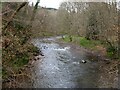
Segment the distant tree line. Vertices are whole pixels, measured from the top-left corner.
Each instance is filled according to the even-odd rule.
[[[69,36],[74,35],[82,36],[89,40],[99,40],[104,43],[107,43],[108,47],[109,48],[113,50],[115,55],[119,55],[119,40],[120,42],[118,35],[119,37],[119,28],[120,26],[118,25],[119,9],[117,7],[117,3],[115,2],[80,2],[71,2],[67,1],[69,2],[63,2],[60,7],[57,14],[58,22],[58,27],[57,27],[61,32],[69,34]],[[72,42],[72,39],[71,40]]]

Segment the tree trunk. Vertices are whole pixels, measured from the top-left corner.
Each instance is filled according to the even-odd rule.
[[[37,0],[37,1],[34,7],[32,17],[31,15],[30,23],[26,26],[25,30],[28,30],[30,32],[32,27],[32,25],[34,21],[35,16],[37,8],[38,8],[38,3],[39,5],[40,0]],[[26,39],[29,40],[31,37],[31,33],[27,34],[29,35],[26,35]]]
[[[118,12],[118,52],[117,50],[118,54],[118,57],[120,57],[120,9]]]
[[[38,7],[38,5],[40,1],[41,0],[37,0],[37,1],[34,8],[33,13],[31,18],[30,25],[32,25],[35,17],[36,11]]]

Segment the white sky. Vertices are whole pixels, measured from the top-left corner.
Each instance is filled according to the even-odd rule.
[[[58,10],[60,3],[64,0],[40,0],[40,4],[39,5],[44,7],[57,8]],[[31,3],[32,2],[36,3],[37,0],[27,0]]]
[[[62,2],[66,0],[40,0],[40,4],[39,5],[43,7],[48,7],[48,8],[57,8],[58,9],[61,3]],[[28,0],[31,3],[31,2],[34,2],[34,5],[37,2],[37,0]],[[106,1],[106,0],[93,0],[93,1]],[[71,1],[82,1],[82,0],[71,0]],[[117,2],[120,1],[120,0],[116,0]],[[89,0],[85,0],[85,1],[89,1]],[[84,1],[84,0],[83,0]]]

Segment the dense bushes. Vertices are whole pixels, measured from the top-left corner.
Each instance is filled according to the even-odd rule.
[[[13,72],[18,71],[21,67],[22,69],[24,65],[28,64],[28,63],[31,58],[32,60],[35,54],[36,56],[39,52],[38,48],[37,48],[31,44],[30,39],[31,32],[29,28],[27,23],[24,23],[24,20],[23,22],[19,21],[19,18],[17,17],[24,17],[24,16],[20,16],[22,15],[18,13],[15,18],[16,19],[12,19],[12,20],[9,25],[8,25],[6,29],[3,29],[2,34],[2,59],[3,73],[2,71],[3,75],[3,79],[8,77],[8,76],[13,74]],[[3,3],[4,9],[8,4],[10,5],[9,8],[13,9],[15,11],[17,6],[19,6],[19,2],[18,4],[14,3]],[[6,18],[7,20],[8,22],[9,20],[9,18],[8,17],[12,16],[11,15],[7,17],[4,14],[2,19]],[[5,25],[6,22],[4,20],[2,24]],[[24,12],[25,16],[26,16],[26,15]],[[20,12],[22,12],[21,10]],[[16,20],[17,18],[17,22]]]
[[[2,69],[5,69],[10,67],[14,69],[14,67],[20,68],[27,64],[29,61],[29,60],[33,58],[33,56],[37,54],[38,52],[39,54],[39,50],[31,44],[29,44],[31,43],[27,41],[29,40],[25,41],[26,37],[22,37],[27,35],[25,34],[27,33],[22,34],[24,33],[21,33],[23,29],[19,29],[20,30],[18,31],[17,31],[18,29],[12,27],[11,25],[12,28],[9,27],[6,29],[10,31],[8,32],[7,30],[6,33],[3,34],[3,39],[2,54],[2,59],[3,67],[6,67]]]

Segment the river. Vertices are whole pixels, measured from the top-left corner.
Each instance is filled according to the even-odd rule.
[[[83,48],[74,46],[75,45],[59,42],[56,40],[62,37],[57,37],[55,38],[38,39],[34,39],[33,38],[32,43],[40,49],[44,55],[42,58],[42,59],[36,61],[33,66],[33,79],[34,77],[33,83],[33,87],[36,88],[96,88],[100,85],[98,84],[99,76],[99,62],[98,64],[96,60],[93,60],[94,58],[89,57],[86,52]],[[81,62],[84,60],[86,63]]]

